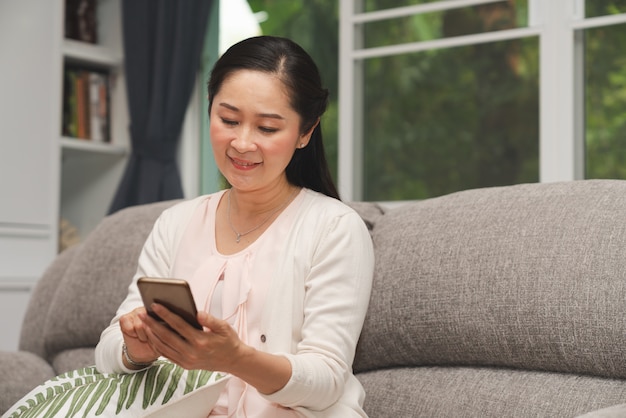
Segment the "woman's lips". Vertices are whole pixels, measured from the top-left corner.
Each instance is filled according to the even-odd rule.
[[[250,170],[254,168],[259,165],[261,164],[248,161],[238,159],[230,157],[234,167],[241,170]]]

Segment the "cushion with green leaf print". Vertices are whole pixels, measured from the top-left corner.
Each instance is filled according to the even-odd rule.
[[[159,360],[147,369],[131,374],[103,374],[98,372],[95,367],[89,367],[69,372],[56,377],[35,388],[5,413],[2,418],[59,417],[147,417],[153,418],[168,417],[206,417],[212,409],[227,381],[229,376],[215,372],[201,370],[186,370],[166,360]]]

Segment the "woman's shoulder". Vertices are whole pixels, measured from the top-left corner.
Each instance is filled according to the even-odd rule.
[[[182,200],[179,202],[164,210],[161,216],[162,218],[177,219],[182,220],[192,216],[196,209],[200,206],[206,205],[213,199],[218,199],[225,192],[222,190],[217,192],[196,197]]]
[[[338,215],[352,213],[357,214],[350,206],[338,199],[336,199],[310,189],[304,189],[305,197],[304,201],[305,203],[305,207],[311,210],[320,211]]]
[[[342,201],[308,189],[304,189],[304,203],[301,207],[300,216],[297,221],[301,227],[307,230],[312,234],[322,236],[330,234],[350,234],[354,236],[361,236],[365,239],[370,237],[368,225],[356,210]]]
[[[303,222],[306,217],[306,222],[316,225],[320,227],[324,224],[328,224],[337,225],[338,223],[351,224],[364,224],[363,220],[356,210],[342,201],[309,189],[304,189],[304,196],[302,208]]]

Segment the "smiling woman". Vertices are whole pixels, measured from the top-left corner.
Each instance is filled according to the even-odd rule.
[[[253,417],[310,417],[325,416],[362,417],[363,388],[352,373],[352,362],[369,301],[373,271],[373,248],[367,228],[357,213],[340,201],[326,162],[320,125],[329,98],[314,61],[299,45],[285,38],[264,36],[249,38],[229,48],[214,66],[208,87],[211,142],[214,159],[231,188],[183,202],[163,212],[144,246],[135,278],[110,327],[104,331],[96,351],[96,364],[101,373],[134,373],[164,358],[187,370],[217,371],[230,376],[214,405],[209,405],[212,417],[240,416]],[[190,285],[203,330],[198,330],[158,303],[151,307],[167,326],[148,316],[139,296],[136,281],[142,276],[184,278]]]

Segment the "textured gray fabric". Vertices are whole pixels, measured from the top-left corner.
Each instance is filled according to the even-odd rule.
[[[51,302],[68,267],[79,247],[78,245],[67,249],[58,256],[46,270],[37,283],[31,295],[25,314],[20,333],[19,349],[34,353],[43,358],[47,357],[42,336],[45,328],[45,320],[48,316]]]
[[[389,211],[377,221],[373,234],[377,258],[372,299],[357,352],[356,371],[389,367],[431,365],[484,365],[578,373],[609,377],[626,377],[626,231],[626,182],[605,180],[523,185],[465,191],[416,203]]]
[[[80,348],[64,350],[56,355],[52,360],[52,365],[56,373],[60,374],[80,368],[95,365],[95,348],[89,347],[91,348]]]
[[[500,418],[504,417],[527,418],[570,418],[595,408],[602,408],[622,402],[626,397],[626,381],[605,379],[564,374],[501,369],[450,367],[422,367],[418,368],[389,369],[356,374],[367,392],[364,407],[370,418],[410,417],[443,418],[457,417],[470,418]]]
[[[92,347],[96,345],[102,331],[109,323],[127,292],[127,288],[137,268],[137,259],[142,246],[156,219],[163,210],[172,205],[174,200],[125,209],[105,218],[80,246],[72,262],[68,267],[59,285],[63,290],[55,293],[52,299],[49,314],[45,319],[43,338],[49,360],[60,351],[80,347]]]
[[[622,418],[626,417],[626,404],[617,405],[605,408],[580,415],[578,418]]]
[[[51,366],[40,357],[32,353],[24,351],[18,352],[0,352],[0,413],[3,413],[22,397],[35,387],[56,375]]]

